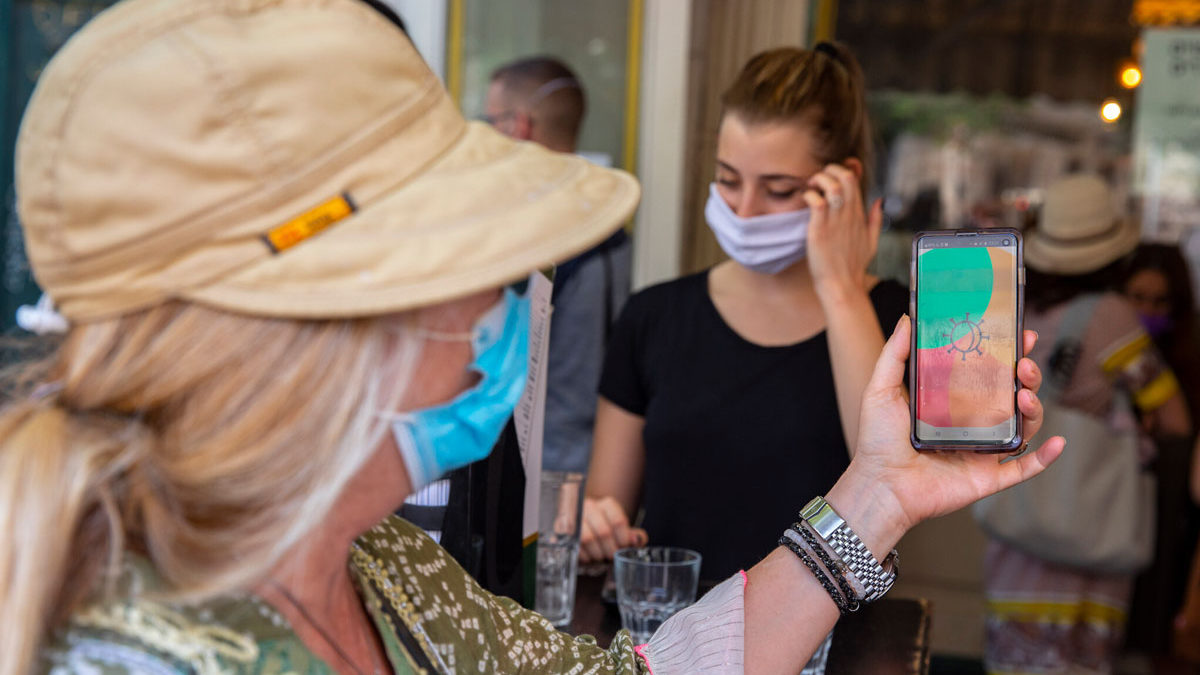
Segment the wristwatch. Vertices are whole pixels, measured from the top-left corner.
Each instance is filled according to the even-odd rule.
[[[848,573],[849,578],[862,586],[862,602],[871,602],[883,596],[893,586],[898,570],[898,553],[894,548],[881,564],[864,544],[858,536],[823,498],[819,496],[811,500],[800,512],[800,516],[830,547],[846,568],[838,572]]]

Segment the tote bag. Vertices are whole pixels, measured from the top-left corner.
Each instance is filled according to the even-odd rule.
[[[1062,387],[1070,380],[1070,372],[1056,378],[1049,378],[1041,392],[1045,414],[1043,426],[1028,447],[1035,448],[1055,434],[1067,439],[1067,448],[1057,461],[1038,476],[976,503],[973,515],[987,533],[1013,547],[1050,562],[1103,573],[1132,573],[1146,566],[1153,558],[1155,529],[1155,483],[1152,476],[1140,469],[1137,431],[1115,432],[1101,419],[1061,405]],[[1074,301],[1065,314],[1055,350],[1079,340],[1094,312],[1098,296],[1087,296]],[[1130,406],[1128,397],[1119,392],[1114,405]]]

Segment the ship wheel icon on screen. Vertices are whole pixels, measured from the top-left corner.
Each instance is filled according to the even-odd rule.
[[[962,360],[965,361],[968,353],[973,352],[983,355],[981,347],[983,341],[991,338],[982,331],[983,318],[976,321],[971,320],[968,312],[962,321],[951,318],[952,326],[950,333],[943,333],[942,337],[949,340],[950,344],[947,353],[959,352],[962,356]],[[966,346],[959,346],[965,342]]]

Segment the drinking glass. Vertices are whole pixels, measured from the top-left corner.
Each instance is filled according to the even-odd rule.
[[[645,644],[663,622],[675,613],[695,601],[700,568],[701,555],[695,551],[675,547],[653,546],[638,548],[625,548],[617,551],[614,560],[614,574],[618,604],[624,628],[630,631],[635,644]]]
[[[537,560],[535,609],[560,630],[568,627],[572,619],[575,596],[584,477],[582,473],[544,471],[541,482]]]

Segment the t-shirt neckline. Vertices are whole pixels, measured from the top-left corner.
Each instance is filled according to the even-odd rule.
[[[710,290],[709,278],[713,268],[710,268],[701,274],[701,289],[706,309],[720,326],[725,333],[744,346],[758,350],[769,351],[782,351],[794,349],[825,339],[827,329],[823,328],[809,337],[796,342],[780,345],[765,345],[754,342],[746,338],[728,324],[716,306]]]

